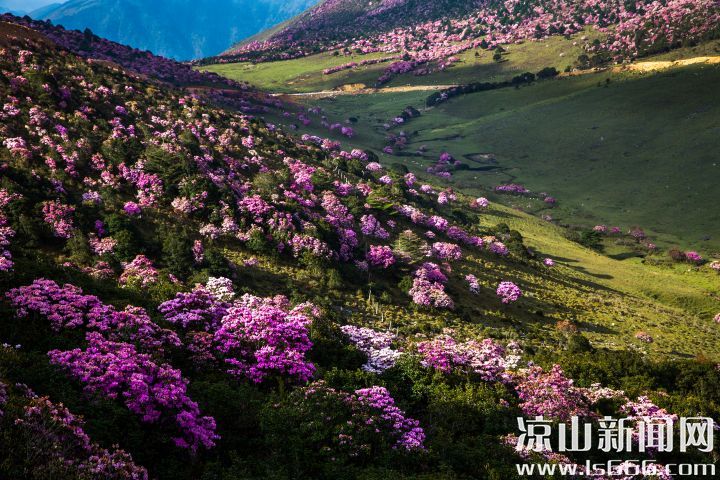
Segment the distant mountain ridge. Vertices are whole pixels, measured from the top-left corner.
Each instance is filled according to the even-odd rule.
[[[11,13],[17,15],[24,15],[47,6],[50,2],[50,0],[0,0],[0,13]],[[58,4],[65,0],[57,0]]]
[[[139,0],[72,0],[52,8],[45,7],[32,13],[35,19],[50,20],[69,29],[90,29],[99,36],[144,50],[149,50],[156,54],[180,60],[188,60],[218,54],[233,44],[294,16],[315,4],[316,0],[157,0],[150,2]]]
[[[37,18],[40,19],[44,18],[49,14],[54,11],[62,7],[63,3],[61,1],[56,3],[52,3],[48,5],[43,6],[29,12],[28,15],[33,18]]]
[[[14,7],[11,3],[4,1],[0,1],[0,13],[8,12],[17,15],[23,15],[28,12],[24,10],[18,9]]]

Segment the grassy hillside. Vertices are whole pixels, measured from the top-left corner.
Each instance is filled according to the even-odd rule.
[[[612,71],[556,79],[517,89],[505,89],[462,96],[440,106],[422,112],[423,116],[391,131],[412,133],[406,152],[414,152],[423,145],[428,151],[421,156],[380,156],[388,162],[403,163],[416,172],[423,170],[445,150],[468,165],[470,170],[456,172],[451,184],[478,194],[502,182],[517,181],[536,191],[547,191],[561,200],[552,216],[567,222],[588,225],[599,223],[642,226],[653,232],[661,245],[701,249],[710,254],[720,248],[719,214],[702,206],[710,204],[720,173],[715,165],[720,112],[713,85],[718,81],[720,70],[711,64],[654,72],[640,73]],[[462,62],[444,72],[426,76],[402,75],[395,78],[388,86],[443,85],[506,80],[524,71],[536,72],[548,65],[561,70],[573,63],[580,51],[574,40],[553,36],[550,40],[510,46],[500,62],[493,61],[488,52],[462,54]],[[371,82],[381,67],[373,66],[323,76],[322,69],[348,61],[326,54],[301,59],[252,65],[246,64],[215,65],[206,68],[232,79],[250,81],[276,92],[308,92],[333,89],[347,84]],[[359,118],[353,143],[380,152],[386,144],[383,125],[409,105],[423,109],[428,92],[384,93],[380,90],[375,95],[343,95],[318,102],[332,120]],[[643,60],[652,62],[712,55],[718,48],[715,41],[685,48]],[[497,163],[484,164],[477,154],[492,155]],[[295,97],[295,101],[315,105],[316,101]]]
[[[720,68],[713,66],[696,66],[653,74],[603,73],[540,82],[532,86],[466,95],[424,112],[423,116],[395,129],[413,132],[407,151],[413,152],[423,145],[429,149],[422,157],[403,157],[383,156],[387,161],[404,163],[414,170],[421,170],[436,160],[441,152],[446,151],[469,165],[470,170],[456,172],[451,183],[465,190],[480,192],[499,184],[513,181],[525,184],[532,190],[549,192],[561,200],[553,216],[574,223],[612,223],[627,227],[638,224],[658,234],[665,246],[676,242],[710,251],[720,248],[719,216],[715,210],[703,207],[712,204],[720,172],[715,154],[719,145],[720,111],[714,86],[720,78]],[[344,96],[319,102],[332,118],[358,117],[356,143],[380,151],[385,144],[385,131],[381,126],[408,105],[422,107],[426,93],[380,94],[370,96]],[[487,165],[473,157],[477,154],[493,154],[498,164]]]
[[[594,30],[588,30],[568,38],[559,36],[551,37],[541,42],[528,42],[504,47],[506,51],[501,61],[493,60],[493,52],[479,48],[474,48],[457,55],[459,61],[452,68],[429,75],[419,76],[409,73],[396,76],[385,86],[463,84],[478,81],[492,81],[501,80],[528,71],[536,72],[546,67],[554,67],[561,71],[574,64],[578,56],[583,53],[581,38],[586,37],[589,41],[603,36]],[[322,70],[330,67],[377,58],[387,58],[389,54],[377,53],[361,55],[336,55],[332,51],[292,60],[257,63],[248,62],[213,64],[200,67],[200,69],[216,73],[231,79],[248,82],[275,92],[288,93],[299,93],[333,89],[347,84],[361,83],[372,87],[388,63],[372,65],[325,75]]]
[[[451,328],[470,336],[519,337],[548,347],[565,336],[556,329],[558,322],[567,321],[576,324],[593,345],[617,351],[630,349],[644,352],[655,358],[689,358],[699,354],[716,359],[720,353],[720,330],[712,320],[720,304],[720,275],[706,268],[693,268],[686,265],[653,264],[638,257],[623,258],[628,249],[615,246],[616,259],[600,254],[567,239],[564,229],[510,208],[494,205],[482,215],[480,224],[485,231],[492,232],[501,222],[522,233],[525,244],[541,257],[554,258],[559,264],[548,272],[531,265],[510,264],[480,255],[472,255],[454,269],[459,277],[473,272],[489,290],[502,279],[508,278],[527,288],[521,305],[499,308],[493,296],[474,296],[466,292],[462,282],[451,282],[449,289],[459,306],[456,313],[448,314],[435,311],[429,316],[411,309],[402,291],[386,279],[372,275],[367,278],[375,300],[368,302],[367,292],[360,283],[342,294],[331,292],[335,302],[344,306],[349,314],[348,321],[376,327],[398,327],[400,332],[411,336]],[[305,295],[313,299],[327,294],[326,285],[309,271],[291,264],[279,265],[272,259],[242,252],[227,252],[237,264],[254,255],[262,261],[252,269],[252,288],[268,293],[279,290],[290,292],[303,285]],[[647,346],[633,337],[637,331],[647,331],[656,340]],[[391,295],[380,300],[378,291]]]
[[[353,147],[366,145],[379,152],[383,122],[410,103],[421,106],[426,94],[350,96],[324,101],[334,117],[357,116],[355,143],[294,134],[280,124],[302,117],[295,111],[266,115],[272,123],[232,107],[212,89],[187,88],[218,78],[148,54],[141,58],[108,41],[95,51],[123,62],[86,60],[99,40],[44,25],[47,36],[6,16],[0,24],[0,93],[6,98],[0,128],[0,452],[0,478],[137,480],[338,479],[476,480],[517,478],[514,465],[528,457],[510,446],[520,416],[542,415],[557,422],[578,414],[592,423],[601,415],[622,416],[641,408],[657,413],[720,418],[720,328],[713,318],[720,309],[720,275],[708,265],[663,262],[624,233],[578,237],[574,231],[521,211],[538,209],[538,199],[514,196],[507,205],[452,190],[437,177],[415,178],[397,162]],[[495,92],[492,102],[480,95],[457,98],[412,120],[434,155],[455,137],[463,144],[482,134],[484,116],[500,127],[503,113],[534,109],[532,92],[565,100],[638,82],[629,78],[598,89],[597,77],[583,76]],[[664,455],[663,462],[713,463],[712,456],[696,451]],[[606,256],[578,243],[604,243]],[[473,101],[479,120],[457,105]],[[585,461],[574,454],[568,463]]]

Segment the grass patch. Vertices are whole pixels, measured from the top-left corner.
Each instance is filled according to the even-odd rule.
[[[526,42],[505,47],[507,51],[500,62],[493,61],[493,52],[483,49],[472,49],[457,55],[461,61],[448,70],[427,76],[401,75],[393,79],[387,86],[444,85],[471,83],[477,81],[499,81],[527,71],[534,73],[546,67],[554,67],[561,71],[573,64],[579,55],[583,53],[581,37],[586,36],[591,40],[600,37],[600,33],[590,30],[568,38],[556,36],[541,42]],[[280,93],[303,93],[328,90],[350,83],[362,83],[371,87],[387,67],[387,63],[372,65],[326,75],[322,73],[324,69],[353,61],[358,63],[363,60],[388,57],[392,54],[379,53],[347,56],[324,53],[297,59],[256,64],[244,62],[240,63],[209,65],[200,68],[240,81],[247,81],[261,88]]]
[[[714,86],[720,81],[720,67],[703,65],[646,74],[604,72],[541,82],[517,89],[511,88],[462,96],[435,108],[423,111],[423,116],[402,127],[413,134],[407,153],[424,146],[429,150],[423,156],[401,157],[380,154],[385,163],[405,163],[411,170],[422,171],[446,150],[475,170],[456,171],[451,184],[471,193],[484,194],[498,183],[514,181],[526,184],[531,190],[548,192],[559,199],[559,206],[550,213],[561,221],[592,226],[596,223],[616,224],[625,228],[638,224],[654,234],[662,246],[679,245],[711,252],[720,248],[720,211],[706,207],[713,204],[720,171],[716,155],[720,144],[720,107]],[[385,144],[385,131],[380,126],[408,105],[422,107],[428,92],[337,97],[316,102],[333,118],[340,120],[353,116],[359,119],[355,127],[357,135],[351,143],[379,152]],[[477,159],[477,154],[492,154],[498,163],[491,168]]]

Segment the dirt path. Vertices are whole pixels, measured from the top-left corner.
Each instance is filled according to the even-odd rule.
[[[609,71],[613,73],[630,72],[640,72],[644,73],[660,71],[674,68],[700,64],[720,64],[720,56],[703,56],[671,61],[641,61],[619,65],[607,68],[595,68],[584,70],[578,70],[560,74],[560,76],[573,76],[586,75],[601,72]]]
[[[458,85],[429,85],[403,86],[379,88],[369,88],[363,85],[355,88],[341,88],[334,90],[328,90],[315,92],[299,93],[273,94],[273,96],[282,97],[299,97],[317,99],[327,98],[346,95],[362,95],[382,93],[401,93],[419,91],[433,91],[445,89],[457,86]]]
[[[684,66],[699,64],[720,64],[720,56],[703,56],[701,57],[697,57],[672,61],[646,61],[633,63],[616,67],[614,69],[618,69],[621,71],[634,71],[649,72]]]

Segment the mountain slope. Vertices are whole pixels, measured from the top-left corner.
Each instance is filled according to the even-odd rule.
[[[504,45],[540,40],[557,35],[572,35],[592,28],[603,33],[603,38],[591,42],[582,39],[590,63],[597,64],[630,59],[684,45],[691,45],[720,35],[720,6],[714,0],[699,0],[659,3],[646,0],[631,4],[617,0],[600,3],[592,0],[578,2],[565,0],[524,0],[520,2],[462,2],[450,0],[436,0],[429,2],[407,0],[362,4],[346,0],[328,0],[302,14],[263,40],[242,44],[207,62],[262,61],[293,58],[330,51],[347,56],[354,54],[378,52],[392,55],[387,59],[393,61],[376,83],[384,84],[398,74],[412,72],[421,76],[444,70],[457,61],[457,55],[475,48],[501,51]]]
[[[211,73],[194,71],[189,65],[142,51],[101,38],[87,31],[67,30],[61,26],[55,26],[47,22],[39,21],[7,15],[1,15],[0,20],[23,26],[29,31],[38,31],[60,46],[94,62],[108,65],[129,75],[150,78],[187,89],[193,93],[212,98],[217,102],[223,103],[244,112],[261,112],[273,107],[282,106],[280,101],[255,89],[245,82],[236,82]]]
[[[27,13],[27,11],[26,10],[22,10],[14,7],[14,4],[4,1],[0,1],[0,13],[4,13],[7,12],[17,15],[23,15]]]
[[[29,12],[28,11],[28,15],[32,18],[38,19],[42,19],[52,12],[56,10],[62,6],[62,1],[57,3],[52,3],[48,5],[43,6]]]
[[[641,224],[662,237],[661,247],[701,248],[705,254],[717,254],[720,239],[715,216],[702,211],[719,177],[712,154],[717,148],[717,102],[711,86],[718,75],[711,63],[689,73],[612,70],[613,66],[664,55],[711,57],[720,55],[720,4],[710,1],[650,2],[531,0],[516,2],[382,2],[371,7],[385,10],[377,15],[368,4],[338,0],[323,3],[253,43],[242,44],[202,67],[230,78],[246,80],[281,93],[318,93],[331,98],[318,104],[311,98],[295,97],[296,101],[323,107],[334,121],[363,117],[355,126],[355,145],[383,151],[381,159],[424,170],[433,166],[443,151],[462,161],[449,184],[480,193],[504,181],[517,181],[560,196],[556,216],[564,222],[591,226],[595,223]],[[431,102],[419,95],[400,96],[379,90],[377,96],[335,98],[327,91],[364,89],[365,94],[386,86],[401,90],[407,86],[459,86],[435,94]],[[393,121],[406,105],[428,109],[420,119],[398,124]],[[433,101],[475,88],[480,90],[443,106]],[[558,78],[533,84],[527,89],[518,88],[541,72]],[[476,159],[481,154],[492,155],[492,166]],[[567,118],[577,116],[582,120],[564,128]],[[575,77],[593,73],[596,68],[604,72],[584,79]],[[626,114],[624,104],[639,104]],[[487,112],[486,103],[497,106],[497,111]],[[642,84],[655,88],[642,93]],[[596,182],[598,176],[615,181]],[[639,75],[659,77],[640,80]],[[679,175],[672,173],[682,164]]]
[[[99,36],[167,57],[184,60],[214,55],[226,49],[232,44],[283,21],[314,4],[314,0],[294,0],[290,1],[270,0],[155,0],[151,2],[140,0],[72,0],[49,11],[39,12],[36,18],[49,20],[66,28],[83,30],[88,27]]]
[[[539,215],[548,214],[560,222],[592,228],[596,224],[621,225],[625,230],[638,225],[651,232],[664,257],[671,248],[696,249],[708,258],[719,255],[720,235],[716,213],[706,209],[720,176],[713,153],[720,147],[717,132],[720,122],[720,110],[713,87],[718,78],[719,41],[711,41],[598,71],[579,68],[577,61],[583,54],[582,38],[592,34],[583,32],[566,38],[557,36],[540,41],[506,46],[501,61],[493,60],[493,53],[478,47],[458,55],[458,61],[444,71],[418,77],[411,72],[393,77],[382,89],[352,93],[361,84],[371,86],[388,64],[361,65],[367,60],[382,58],[387,54],[357,54],[347,57],[324,53],[291,60],[256,63],[215,64],[202,68],[236,80],[247,80],[268,90],[293,94],[325,91],[326,100],[317,100],[317,96],[288,96],[288,100],[323,109],[331,124],[353,118],[355,135],[349,142],[355,147],[374,149],[384,163],[404,165],[420,176],[446,151],[461,162],[446,185],[487,196],[492,188],[503,182],[520,182],[532,190],[549,192],[558,199],[557,205],[522,206]],[[491,82],[509,82],[527,72],[537,73],[548,67],[571,70],[574,64],[577,69],[548,80],[468,94],[428,108],[431,92],[399,93],[407,86],[439,90],[445,85]],[[393,121],[409,104],[422,111],[422,116],[399,124]],[[302,133],[320,134],[324,129],[295,123]],[[685,58],[670,68],[654,71],[649,68]],[[327,73],[352,61],[358,67]],[[285,119],[272,118],[280,124],[293,123]],[[332,91],[347,88],[343,95]],[[394,147],[388,152],[381,152],[387,146]],[[681,66],[696,60],[696,65]]]
[[[0,115],[0,467],[0,478],[147,480],[310,478],[319,480],[384,478],[427,479],[518,478],[513,465],[534,453],[513,449],[518,416],[567,421],[572,414],[594,423],[602,415],[652,414],[720,417],[720,331],[711,316],[720,309],[720,274],[705,265],[666,266],[608,258],[568,239],[568,230],[514,209],[421,181],[401,167],[385,168],[372,151],[352,150],[328,138],[292,135],[275,125],[189,92],[183,82],[168,83],[173,72],[189,77],[186,66],[145,56],[98,38],[83,43],[81,34],[5,16],[0,24],[0,94],[5,100]],[[663,452],[664,462],[713,463],[712,456],[694,450],[686,454]],[[609,232],[605,241],[639,246],[635,236]],[[584,463],[584,455],[552,458],[553,462]],[[124,64],[92,58],[109,50]],[[315,121],[322,113],[309,108],[301,113]],[[160,69],[161,79],[153,78],[151,64]],[[215,78],[198,72],[191,80]]]

